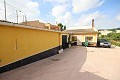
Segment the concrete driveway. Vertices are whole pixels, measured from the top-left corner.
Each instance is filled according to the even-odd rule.
[[[73,46],[70,48],[66,49],[61,53],[51,57],[38,61],[16,69],[0,74],[0,80],[120,80],[120,48],[102,48],[86,47],[88,48],[77,46]]]

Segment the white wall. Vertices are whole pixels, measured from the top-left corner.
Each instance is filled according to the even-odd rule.
[[[82,35],[77,35],[77,45],[82,45]]]

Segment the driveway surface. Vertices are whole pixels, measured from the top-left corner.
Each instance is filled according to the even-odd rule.
[[[0,74],[0,80],[120,80],[120,48],[102,48],[86,47],[88,48],[77,46],[73,46],[69,48],[64,50],[63,52],[54,56],[41,60],[27,65],[10,71]]]

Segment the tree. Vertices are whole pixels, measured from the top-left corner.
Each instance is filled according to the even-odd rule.
[[[116,33],[116,29],[114,29],[110,30],[114,33]]]
[[[66,24],[64,27],[64,30],[66,30]]]
[[[112,33],[114,32],[110,33],[106,36],[112,40],[119,41],[120,41],[120,33]]]
[[[110,37],[114,34],[112,33],[108,33],[107,36]]]
[[[63,24],[62,23],[58,23],[58,27],[59,26],[61,31],[63,31]]]
[[[105,38],[105,35],[101,35],[101,38]]]
[[[59,26],[61,31],[67,30],[66,29],[66,25],[64,25],[61,23],[59,23],[58,26]]]

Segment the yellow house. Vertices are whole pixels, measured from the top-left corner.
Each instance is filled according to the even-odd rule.
[[[70,44],[75,45],[84,45],[86,39],[89,43],[89,46],[96,46],[97,44],[98,31],[99,30],[95,29],[94,24],[94,20],[92,20],[92,27],[88,26],[78,27],[70,29],[65,31],[66,32],[70,34],[71,34],[72,38],[72,43]]]

